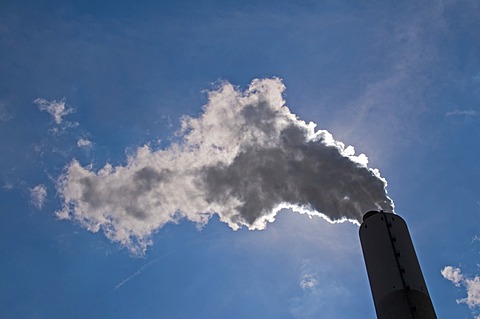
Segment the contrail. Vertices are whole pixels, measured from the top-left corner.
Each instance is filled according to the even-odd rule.
[[[280,209],[289,208],[297,212],[320,216],[330,222],[350,221],[358,224],[364,212],[374,209],[393,211],[393,203],[386,193],[386,180],[381,177],[379,171],[367,167],[368,159],[364,154],[356,155],[353,148],[335,140],[329,132],[316,129],[316,124],[304,122],[289,110],[283,98],[285,87],[279,78],[253,80],[247,90],[243,91],[225,81],[209,93],[209,100],[198,117],[184,117],[179,135],[182,140],[165,149],[153,150],[147,145],[139,147],[135,155],[129,157],[126,165],[113,166],[108,163],[98,172],[73,160],[58,181],[58,191],[63,200],[63,208],[56,213],[59,218],[76,220],[92,232],[103,231],[107,237],[126,246],[134,253],[142,254],[151,242],[151,235],[166,224],[186,219],[202,227],[215,214],[234,230],[244,226],[250,229],[265,229],[267,222],[272,222]]]
[[[112,289],[111,293],[115,292],[118,289],[133,279],[141,274],[148,268],[159,261],[175,253],[175,250],[169,252],[150,261],[144,265],[139,268],[139,269],[129,276],[124,279],[120,282]],[[199,240],[204,240],[213,236],[217,236],[219,232],[214,232],[206,235],[201,236],[187,242],[186,247],[199,242]]]
[[[151,266],[160,260],[173,254],[173,251],[161,256],[156,258],[150,261],[141,267],[131,275],[124,279],[113,288],[112,292],[114,292],[121,287],[131,280],[140,275],[143,271]]]

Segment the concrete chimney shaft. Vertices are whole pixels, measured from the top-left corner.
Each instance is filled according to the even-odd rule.
[[[359,233],[365,262],[378,319],[437,319],[427,288],[414,248],[406,223],[400,216],[390,213],[371,211],[364,215]]]

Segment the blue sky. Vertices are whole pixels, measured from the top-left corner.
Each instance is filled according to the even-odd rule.
[[[148,144],[152,151],[168,149],[180,140],[178,133],[184,117],[199,118],[211,92],[227,80],[243,92],[254,79],[280,77],[286,87],[284,98],[290,111],[306,122],[315,122],[318,129],[327,130],[338,140],[369,156],[369,167],[378,168],[388,183],[388,194],[395,201],[396,212],[407,220],[437,314],[440,318],[475,318],[480,316],[480,230],[479,144],[480,138],[480,7],[476,1],[368,1],[202,1],[143,1],[139,3],[115,1],[5,1],[0,4],[0,217],[0,318],[376,318],[358,237],[358,227],[351,223],[333,224],[283,209],[264,230],[232,229],[215,214],[201,229],[187,217],[152,230],[145,253],[139,255],[101,229],[95,233],[79,220],[60,220],[65,197],[58,181],[74,159],[95,173],[107,163],[123,167],[136,156],[137,148]]]

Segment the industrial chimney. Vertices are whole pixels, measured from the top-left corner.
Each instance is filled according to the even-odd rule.
[[[437,319],[413,245],[406,223],[401,217],[392,213],[386,213],[382,211],[370,211],[364,215],[359,234],[376,311],[378,319]]]

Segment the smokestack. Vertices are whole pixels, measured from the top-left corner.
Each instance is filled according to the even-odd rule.
[[[365,262],[378,319],[437,319],[427,288],[414,248],[406,223],[400,216],[382,211],[370,211],[364,215],[359,233]]]

